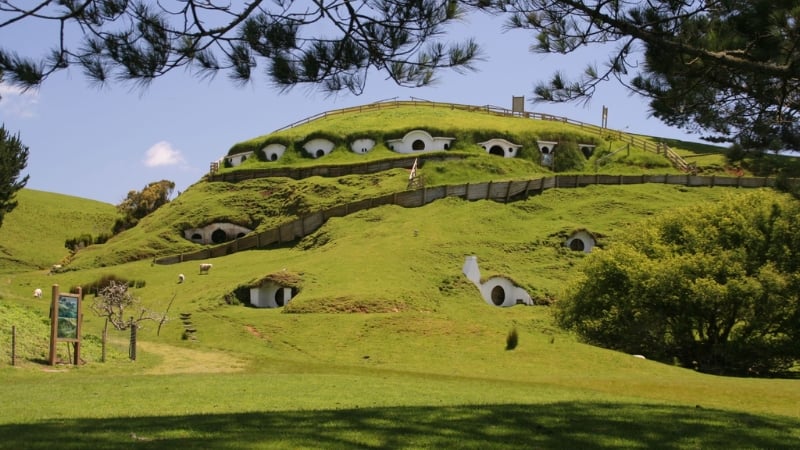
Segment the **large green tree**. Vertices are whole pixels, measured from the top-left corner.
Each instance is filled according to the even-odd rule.
[[[629,229],[621,240],[588,256],[578,278],[560,302],[557,317],[562,326],[574,330],[587,342],[626,352],[645,355],[649,358],[715,373],[766,374],[788,369],[800,359],[800,233],[800,202],[787,195],[764,190],[731,196],[722,202],[696,206],[666,213]]]
[[[800,129],[797,125],[800,102],[800,6],[796,0],[716,0],[694,1],[657,0],[511,0],[486,1],[487,8],[511,13],[510,27],[534,30],[537,34],[537,42],[533,49],[545,53],[572,53],[588,45],[609,44],[608,61],[600,67],[592,60],[582,75],[575,77],[556,72],[550,80],[537,84],[535,93],[539,101],[570,101],[590,99],[599,83],[614,78],[633,91],[650,99],[651,113],[668,124],[705,134],[710,140],[734,142],[746,149],[797,149],[800,142]]]
[[[201,75],[211,75],[223,69],[237,82],[249,81],[258,63],[265,63],[267,78],[281,89],[309,82],[332,92],[346,89],[358,94],[363,90],[370,68],[382,71],[399,84],[413,86],[431,83],[438,68],[468,69],[479,52],[473,41],[452,44],[440,42],[443,26],[461,17],[462,9],[456,1],[428,0],[401,1],[393,0],[324,0],[309,2],[252,0],[245,2],[206,0],[164,0],[157,2],[133,0],[8,0],[0,2],[0,29],[21,26],[31,22],[43,22],[51,25],[53,48],[45,58],[23,56],[7,48],[0,49],[0,70],[5,70],[8,82],[28,87],[38,85],[52,73],[74,65],[79,66],[90,79],[102,83],[116,78],[145,84],[176,68],[189,67]]]
[[[5,214],[9,213],[16,207],[18,203],[15,199],[16,193],[25,186],[29,178],[28,174],[20,179],[20,172],[25,169],[29,152],[28,147],[24,146],[19,138],[19,135],[13,136],[9,134],[3,124],[0,128],[0,227],[2,225]]]

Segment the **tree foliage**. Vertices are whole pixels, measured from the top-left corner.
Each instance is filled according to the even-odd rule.
[[[27,183],[29,175],[19,178],[20,173],[26,166],[29,153],[28,147],[24,146],[18,136],[9,135],[3,124],[0,128],[0,228],[2,225],[5,214],[9,213],[19,204],[15,199],[16,192],[23,188]]]
[[[136,225],[140,219],[150,214],[170,201],[170,198],[175,187],[175,183],[168,180],[160,180],[162,181],[152,182],[147,185],[140,191],[132,190],[128,192],[126,199],[121,202],[117,207],[118,211],[122,214],[123,219],[115,224],[114,231],[116,233]]]
[[[477,45],[470,40],[462,43],[446,44],[440,41],[444,26],[460,18],[463,12],[459,2],[448,0],[374,0],[370,1],[328,0],[316,2],[274,1],[222,2],[214,0],[168,0],[157,2],[130,0],[75,0],[47,1],[10,0],[0,2],[0,28],[21,26],[29,22],[42,22],[51,25],[54,46],[44,58],[24,56],[8,49],[0,49],[0,71],[5,71],[9,82],[26,87],[36,86],[53,73],[71,66],[79,66],[89,79],[102,84],[115,78],[145,84],[176,68],[186,67],[205,77],[224,69],[235,82],[249,82],[259,63],[266,63],[265,72],[270,81],[282,89],[305,83],[319,85],[329,93],[346,89],[355,93],[362,92],[370,69],[382,71],[401,86],[421,86],[431,83],[437,70],[445,68],[468,69],[479,55]]]
[[[614,78],[633,91],[649,98],[652,113],[666,123],[698,132],[711,133],[710,140],[736,142],[750,149],[771,149],[794,148],[800,143],[800,129],[796,126],[800,104],[800,26],[800,7],[795,0],[711,0],[707,1],[575,0],[506,0],[486,3],[488,8],[512,14],[508,26],[533,30],[537,33],[536,52],[570,54],[587,45],[608,44],[614,45],[604,66],[591,63],[577,80],[571,82],[564,73],[556,73],[549,81],[537,84],[535,93],[539,101],[585,100],[591,97],[599,83]]]
[[[580,279],[573,284],[559,306],[557,317],[562,326],[574,330],[587,342],[630,353],[646,354],[649,358],[696,368],[702,371],[738,374],[778,372],[792,367],[800,358],[800,236],[800,205],[792,197],[765,190],[731,197],[724,202],[697,206],[664,214],[631,229],[626,237],[606,251],[594,252],[586,258]]]

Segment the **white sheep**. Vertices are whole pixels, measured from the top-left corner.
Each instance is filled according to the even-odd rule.
[[[34,291],[33,296],[36,298],[41,298],[43,294],[42,289],[40,288],[36,288]]]
[[[200,264],[200,274],[208,274],[213,265],[209,263],[202,263],[204,264]]]
[[[182,273],[178,275],[178,282],[179,284],[184,282],[185,281],[185,277]]]

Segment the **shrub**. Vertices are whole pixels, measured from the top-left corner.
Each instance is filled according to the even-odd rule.
[[[506,340],[506,350],[512,350],[516,348],[518,344],[518,333],[516,329],[517,328],[512,328],[512,329],[508,334]]]
[[[146,280],[128,280],[122,277],[120,277],[114,274],[107,274],[91,282],[81,285],[82,294],[85,295],[91,294],[96,295],[102,290],[107,287],[113,282],[119,285],[126,285],[133,288],[143,288],[146,284]],[[77,291],[77,287],[72,287],[70,291],[75,292]]]

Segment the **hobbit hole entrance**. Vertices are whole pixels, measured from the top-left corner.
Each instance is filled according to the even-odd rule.
[[[500,306],[504,304],[506,295],[504,287],[498,285],[493,288],[491,292],[491,300],[496,306]]]
[[[412,150],[419,151],[425,150],[425,143],[423,140],[417,139],[412,144]]]
[[[493,155],[504,157],[505,153],[502,147],[495,145],[490,148],[489,153]]]
[[[278,289],[275,294],[275,302],[279,308],[285,306],[284,291],[284,289]]]
[[[273,153],[273,154],[270,155],[270,160],[272,161],[276,161],[278,159],[278,155]]]
[[[571,241],[569,246],[571,250],[576,251],[584,251],[585,249],[585,245],[582,239],[576,238]]]
[[[223,242],[227,239],[227,235],[224,230],[220,229],[217,229],[212,233],[211,238],[212,242],[216,244],[222,243]]]
[[[315,154],[317,158],[319,158],[325,155],[325,151],[322,149],[318,149]]]

